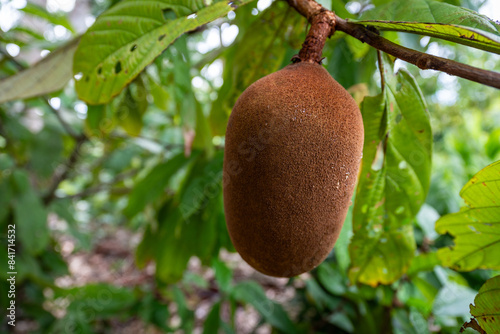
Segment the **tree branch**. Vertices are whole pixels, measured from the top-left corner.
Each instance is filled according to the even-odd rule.
[[[298,55],[291,60],[294,62],[301,62],[321,63],[322,57],[322,52],[327,38],[334,34],[335,18],[334,12],[326,11],[321,11],[311,17],[311,27]]]
[[[431,55],[401,46],[386,39],[364,26],[351,23],[335,15],[333,22],[332,31],[336,30],[341,31],[375,48],[414,65],[424,70],[429,69],[441,71],[451,75],[460,77],[486,85],[500,89],[500,73],[485,70],[444,58]],[[287,0],[290,6],[294,8],[312,24],[314,23],[314,18],[326,10],[314,0]]]

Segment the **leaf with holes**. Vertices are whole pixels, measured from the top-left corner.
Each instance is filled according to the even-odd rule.
[[[102,14],[90,29],[85,33],[75,54],[73,70],[80,78],[76,83],[76,88],[79,98],[91,104],[99,104],[106,103],[114,97],[177,38],[184,33],[216,19],[226,14],[237,6],[245,4],[253,0],[225,1],[219,1],[207,6],[203,5],[204,1],[192,1],[156,0],[148,1],[126,0],[120,2]],[[168,10],[173,10],[178,17],[170,20],[165,17]]]
[[[353,228],[354,234],[349,250],[352,262],[348,277],[353,281],[372,285],[393,283],[406,271],[414,254],[415,244],[413,233],[413,221],[425,199],[429,188],[432,145],[432,136],[429,118],[424,99],[414,79],[408,72],[401,70],[394,77],[392,61],[384,55],[383,65],[385,82],[383,91],[379,96],[365,98],[361,107],[364,121],[365,133],[364,155],[353,215]]]
[[[455,245],[451,248],[443,248],[438,251],[438,255],[445,266],[464,271],[471,271],[479,268],[500,269],[500,224],[500,161],[497,161],[477,173],[463,188],[460,194],[468,206],[462,208],[459,212],[446,215],[436,222],[436,231],[441,234],[448,233],[455,237]]]
[[[484,282],[485,283],[480,289],[474,300],[474,305],[470,304],[470,309],[471,315],[473,315],[480,326],[487,333],[498,333],[500,326],[500,276],[496,276]]]
[[[473,11],[446,3],[429,0],[409,0],[404,2],[395,1],[362,14],[362,20],[348,20],[352,23],[373,26],[380,30],[405,32],[439,38],[483,50],[500,54],[500,30],[498,25],[488,18]]]

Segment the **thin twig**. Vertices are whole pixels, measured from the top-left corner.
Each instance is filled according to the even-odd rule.
[[[441,71],[446,73],[500,89],[500,73],[485,70],[444,58],[431,55],[401,46],[390,41],[382,37],[375,32],[362,25],[351,23],[335,15],[335,25],[334,29],[345,33],[377,49],[385,52],[400,59],[415,65],[423,70],[430,69]],[[314,0],[287,0],[290,6],[294,7],[297,11],[311,22],[315,16],[320,14],[326,10]]]
[[[85,134],[77,134],[71,127],[62,117],[58,111],[51,105],[49,101],[49,97],[48,97],[44,95],[40,97],[50,109],[64,129],[68,134],[70,136],[77,141],[82,137],[85,137]]]
[[[379,70],[381,78],[381,86],[382,92],[384,91],[385,87],[385,77],[384,68],[382,60],[382,55],[380,51],[381,50],[377,50],[377,54],[379,67]]]

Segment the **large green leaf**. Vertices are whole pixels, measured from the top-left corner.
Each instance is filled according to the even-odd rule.
[[[72,77],[72,60],[80,39],[76,38],[67,44],[52,52],[40,61],[31,67],[16,74],[6,78],[0,81],[0,103],[18,99],[24,99],[42,95],[62,89]]]
[[[183,153],[179,153],[179,154],[165,162],[163,162],[154,167],[147,175],[136,184],[129,197],[128,205],[124,210],[125,215],[130,218],[134,216],[146,207],[146,205],[157,199],[165,192],[165,188],[173,175],[189,161],[192,159],[186,158]]]
[[[479,172],[465,185],[460,194],[467,205],[456,213],[445,215],[436,222],[436,232],[443,234],[448,233],[455,237],[455,245],[451,248],[443,248],[438,251],[438,255],[445,266],[449,266],[459,270],[468,271],[479,268],[500,269],[500,224],[500,161],[496,161]]]
[[[168,284],[173,283],[181,279],[184,271],[191,256],[195,255],[199,243],[198,238],[201,236],[200,231],[200,224],[194,223],[186,223],[182,218],[182,214],[175,202],[171,202],[164,210],[159,222],[160,226],[156,233],[156,238],[153,245],[156,249],[154,256],[156,263],[156,276],[159,281]]]
[[[413,220],[425,200],[429,187],[432,144],[432,136],[429,117],[423,97],[413,78],[408,72],[401,70],[394,77],[392,63],[385,55],[383,61],[385,85],[381,95],[365,98],[361,107],[364,121],[365,139],[362,167],[359,184],[357,189],[353,220],[354,236],[350,245],[351,266],[348,277],[353,281],[373,285],[391,283],[398,279],[407,269],[414,254],[415,244],[413,233]]]
[[[500,41],[499,26],[493,21],[482,15],[470,10],[445,3],[431,0],[410,0],[404,2],[394,1],[386,5],[378,7],[363,14],[362,20],[348,20],[353,23],[374,26],[381,30],[397,31],[406,32],[434,37],[500,54]]]
[[[81,74],[80,78],[76,83],[76,89],[80,98],[92,104],[100,104],[108,102],[112,97],[116,95],[177,38],[181,35],[226,14],[237,6],[245,4],[253,0],[225,1],[218,1],[209,6],[204,6],[205,1],[167,1],[153,0],[149,1],[125,0],[112,7],[101,15],[83,37],[76,52],[73,70],[75,74]],[[163,13],[170,9],[177,14],[177,19],[167,19]]]
[[[500,276],[496,276],[486,281],[484,285],[480,289],[474,300],[474,305],[470,304],[470,311],[483,330],[487,333],[500,333]]]

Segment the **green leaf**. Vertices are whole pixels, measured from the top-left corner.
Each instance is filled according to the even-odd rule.
[[[496,276],[486,281],[479,291],[474,300],[474,305],[470,304],[470,310],[472,317],[473,315],[481,327],[487,333],[498,333],[500,326],[500,276]]]
[[[409,277],[415,275],[418,273],[424,271],[432,271],[435,266],[441,264],[436,252],[432,252],[430,253],[423,253],[416,256],[413,259],[407,273]]]
[[[9,181],[10,177],[0,176],[0,194],[2,194],[2,196],[0,196],[0,227],[4,228],[2,227],[2,222],[5,220],[8,215],[10,211],[10,204],[12,197],[12,192],[11,185]],[[7,168],[3,169],[1,170],[7,170]],[[4,155],[2,154],[1,153],[0,157]]]
[[[203,334],[207,334],[218,333],[219,331],[220,324],[221,320],[220,319],[220,302],[216,302],[213,306],[204,323],[203,330]]]
[[[80,38],[76,38],[67,44],[52,52],[40,61],[31,67],[4,79],[0,81],[0,103],[20,99],[24,99],[42,95],[62,89],[72,77],[72,60]]]
[[[44,41],[45,39],[43,35],[38,31],[36,31],[28,27],[17,26],[9,30],[9,32],[15,32],[24,33],[35,39],[40,41]]]
[[[126,314],[135,301],[135,297],[132,291],[128,289],[106,284],[89,284],[84,286],[66,290],[60,289],[56,290],[55,298],[64,298],[71,303],[66,310],[66,316],[55,323],[51,332],[56,333],[95,333],[92,325],[92,321],[105,318],[111,318],[117,316],[121,312]]]
[[[334,264],[325,262],[323,262],[318,268],[318,278],[324,288],[330,293],[334,295],[343,295],[346,291],[346,282],[344,282],[343,277],[339,272],[338,268],[334,268]]]
[[[50,238],[47,223],[47,213],[39,198],[30,185],[29,176],[22,171],[16,170],[13,174],[11,179],[12,183],[12,187],[15,191],[13,203],[14,216],[17,233],[17,237],[25,250],[32,255],[40,254],[47,246]]]
[[[153,259],[155,255],[156,242],[158,241],[154,231],[151,226],[147,226],[142,237],[142,239],[136,249],[135,256],[136,265],[141,269],[143,269],[149,261]]]
[[[182,214],[173,201],[168,203],[161,214],[158,231],[153,232],[155,237],[149,240],[154,248],[154,256],[156,263],[156,276],[159,281],[168,284],[174,283],[181,279],[184,271],[190,258],[194,255],[198,246],[199,230],[199,224],[193,223],[186,223],[182,218]]]
[[[213,199],[219,195],[222,189],[222,174],[223,152],[219,152],[210,160],[202,159],[198,160],[189,174],[182,190],[177,195],[179,202],[179,207],[185,220],[188,220],[194,213],[198,212],[207,205],[209,200]]]
[[[477,173],[463,188],[460,193],[467,205],[458,212],[443,216],[436,222],[436,231],[441,234],[448,233],[455,237],[455,245],[451,248],[443,248],[438,251],[438,255],[444,265],[463,271],[469,271],[479,268],[500,269],[500,226],[500,161],[497,161]]]
[[[85,125],[84,130],[88,136],[99,136],[103,133],[108,133],[110,129],[109,124],[110,126],[113,122],[106,118],[107,105],[89,105],[87,112],[87,117],[85,121]]]
[[[499,151],[500,153],[500,128],[493,130],[490,134],[487,142],[485,146],[486,153],[489,158],[493,160],[498,154]]]
[[[479,14],[471,10],[432,0],[409,0],[404,2],[394,1],[388,4],[363,13],[362,20],[348,20],[352,23],[373,26],[381,30],[406,32],[434,37],[500,54],[500,41],[499,26],[485,16]]]
[[[222,151],[211,160],[201,157],[196,162],[186,177],[177,195],[164,204],[158,215],[158,229],[148,227],[141,243],[138,248],[136,256],[138,265],[142,266],[149,260],[153,258],[156,262],[156,276],[159,281],[167,284],[175,282],[182,278],[184,271],[189,260],[193,256],[197,256],[206,264],[210,264],[210,259],[216,256],[225,234],[218,232],[220,221],[219,209],[221,198],[220,172],[222,163]],[[214,169],[217,173],[213,174]]]
[[[167,322],[170,317],[170,313],[168,309],[168,305],[164,304],[155,297],[152,292],[148,292],[146,295],[141,298],[141,303],[138,310],[138,313],[140,317],[145,323],[149,323],[153,324],[161,329],[166,332],[173,332],[173,330],[167,326]]]
[[[212,135],[210,127],[208,120],[203,113],[201,106],[197,101],[196,106],[196,118],[195,137],[193,141],[193,148],[197,149],[201,149],[206,151],[208,156],[213,156],[214,150],[212,140]]]
[[[439,290],[438,288],[433,285],[426,279],[419,277],[413,277],[412,280],[413,284],[416,289],[411,290],[416,290],[415,293],[417,295],[409,299],[406,303],[411,306],[418,307],[423,313],[429,314],[432,310],[432,305]]]
[[[336,298],[330,295],[323,290],[320,286],[316,280],[306,280],[306,289],[307,293],[311,298],[316,307],[322,312],[326,309],[333,310],[339,306],[341,302],[341,298]]]
[[[349,254],[349,245],[353,234],[352,230],[352,226],[353,206],[351,205],[348,210],[344,224],[341,230],[339,237],[335,243],[334,254],[337,261],[338,267],[343,277],[347,277],[348,270],[351,260]]]
[[[349,333],[353,333],[355,330],[355,328],[352,322],[349,318],[345,313],[337,312],[332,313],[327,319],[329,323],[333,324],[345,331]]]
[[[131,136],[139,136],[142,128],[143,123],[142,118],[148,106],[147,93],[144,83],[140,76],[134,80],[135,85],[130,85],[126,88],[122,98],[116,110],[115,115],[118,121],[117,123]]]
[[[191,333],[194,325],[194,312],[191,310],[189,308],[184,294],[180,288],[174,285],[173,289],[173,293],[174,299],[177,305],[177,312],[181,319],[181,327],[185,333]]]
[[[132,218],[146,207],[146,205],[156,200],[165,192],[165,188],[171,178],[177,171],[194,158],[194,155],[187,159],[182,152],[179,154],[165,162],[161,163],[156,166],[141,180],[137,182],[129,197],[129,201],[126,208],[124,209],[124,213],[128,218]]]
[[[76,89],[80,98],[92,104],[100,104],[105,103],[115,96],[176,39],[183,34],[226,14],[236,5],[244,5],[252,0],[242,0],[229,3],[225,1],[217,2],[207,7],[201,6],[202,1],[191,1],[188,6],[179,1],[166,1],[154,0],[145,2],[136,0],[126,0],[120,2],[102,14],[83,36],[80,44],[75,54],[75,60],[73,70],[75,74],[82,73],[82,78],[76,82]],[[179,17],[170,21],[165,18],[164,13],[167,8],[174,10]],[[198,11],[194,14],[186,17],[186,15],[192,11]]]
[[[354,236],[350,245],[351,265],[348,277],[354,282],[360,282],[374,286],[380,283],[387,284],[394,282],[407,270],[414,254],[415,244],[413,233],[413,221],[425,199],[429,188],[432,145],[432,136],[429,118],[424,99],[414,79],[408,72],[401,70],[394,77],[391,61],[384,55],[383,62],[385,85],[381,95],[365,98],[361,107],[364,122],[365,136],[363,159],[354,209],[353,222]]]
[[[273,302],[267,298],[262,287],[255,282],[250,281],[246,281],[238,284],[232,291],[235,299],[252,305],[264,318],[272,326],[286,333],[297,333],[297,331],[289,317],[280,304]]]
[[[155,79],[150,76],[148,76],[149,87],[149,91],[153,99],[155,106],[162,110],[167,110],[171,98],[170,94],[161,83],[157,83]]]
[[[57,166],[57,162],[62,160],[63,144],[63,136],[55,130],[53,125],[47,124],[33,139],[30,144],[30,153],[29,151],[30,159],[29,164],[31,170],[35,171],[38,176],[46,179],[52,176],[52,174]]]
[[[26,13],[46,20],[51,23],[55,25],[60,25],[72,32],[75,32],[69,20],[66,16],[47,12],[48,11],[44,8],[35,4],[28,2],[25,7],[20,10]]]
[[[215,258],[212,262],[212,266],[215,272],[215,277],[218,284],[221,290],[225,292],[229,292],[231,285],[233,274],[232,270],[222,261],[218,260],[220,259]]]
[[[89,284],[67,290],[58,290],[56,296],[68,298],[72,304],[71,308],[77,308],[79,303],[84,303],[89,304],[88,307],[93,308],[99,313],[99,316],[112,316],[120,310],[126,309],[129,306],[135,301],[135,297],[133,291],[127,288],[119,287],[113,285],[101,283]]]

